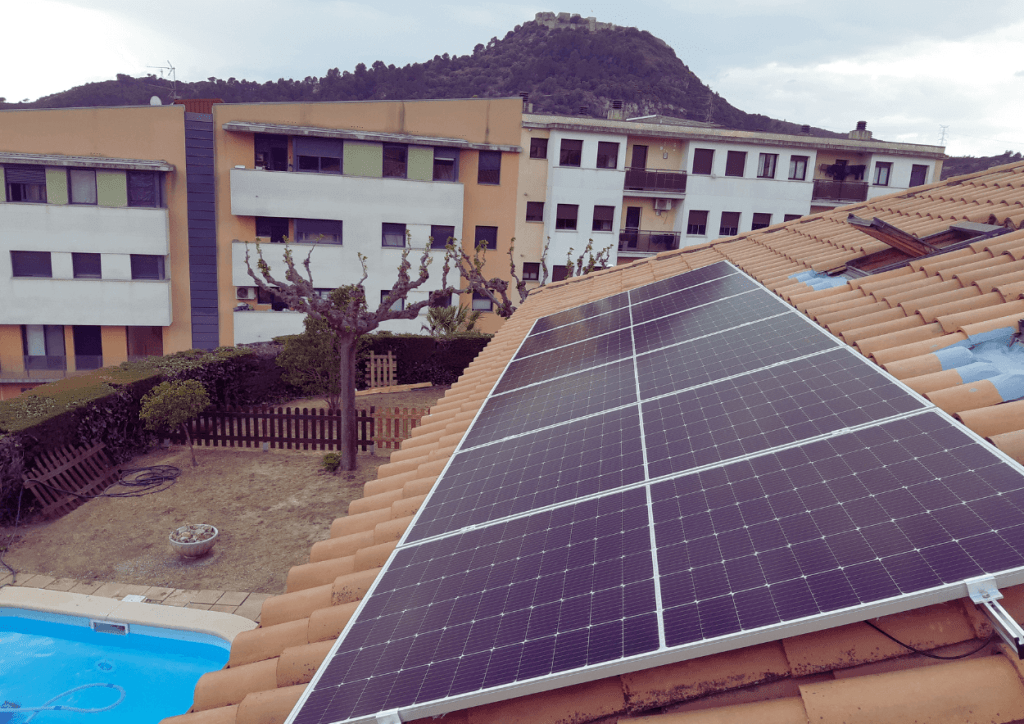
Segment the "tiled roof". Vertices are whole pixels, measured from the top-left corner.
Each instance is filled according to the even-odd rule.
[[[333,522],[329,539],[313,545],[309,563],[290,570],[286,592],[264,602],[260,627],[235,638],[227,668],[201,677],[191,712],[165,721],[175,724],[279,724],[284,721],[390,554],[535,318],[727,258],[808,316],[1019,461],[1024,462],[1024,400],[1003,402],[1024,391],[1015,375],[980,375],[969,347],[979,340],[1007,338],[1024,314],[1024,163],[1018,163],[621,266],[551,285],[531,295],[415,431],[344,516]],[[858,722],[1008,722],[1024,720],[1024,666],[1004,643],[991,643],[963,660],[941,661],[910,652],[862,622],[452,713],[444,720],[464,724],[491,722],[565,723],[639,721],[655,724]],[[851,260],[889,247],[844,222],[851,212],[862,218],[878,218],[922,238],[963,220],[1003,226],[1011,232],[826,289],[792,279],[799,272],[836,270]],[[968,600],[932,606],[878,619],[880,627],[918,650],[944,655],[970,653],[990,635],[990,625]],[[1024,620],[1024,585],[1004,590],[1004,606],[1018,620]]]

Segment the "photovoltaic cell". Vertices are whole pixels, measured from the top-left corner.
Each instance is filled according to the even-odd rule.
[[[538,320],[534,328],[535,333],[543,332],[558,327],[587,320],[600,315],[627,307],[629,303],[628,293],[624,292],[603,299],[548,316]]]
[[[645,399],[717,380],[802,356],[837,348],[838,342],[810,326],[807,322],[792,315],[786,315],[722,332],[636,357],[641,397]]]
[[[330,661],[295,721],[299,724],[321,724],[522,681],[653,651],[660,645],[645,490],[632,490],[399,550],[334,657]]]
[[[854,606],[868,604],[1024,564],[1024,476],[935,413],[927,413],[652,485],[652,495],[667,646],[677,646]]]
[[[420,513],[415,526],[408,534],[408,540],[414,541],[593,494],[615,489],[644,479],[643,458],[640,441],[639,416],[635,405],[566,423],[559,426],[457,453]]]
[[[630,325],[629,309],[620,309],[590,319],[560,327],[544,333],[535,331],[527,338],[513,359],[518,360],[528,356],[544,352],[563,346],[626,328]]]
[[[922,408],[922,403],[893,382],[881,375],[855,354],[844,348],[678,393],[642,404],[650,477],[665,475],[786,444]]]
[[[636,304],[631,307],[633,324],[639,324],[689,308],[718,301],[726,297],[754,290],[764,290],[759,285],[744,276],[734,275],[716,279],[660,297]]]
[[[588,368],[627,358],[631,358],[633,354],[632,337],[628,328],[563,347],[556,348],[548,352],[512,362],[507,368],[495,390],[497,394]]]
[[[485,404],[463,442],[463,450],[485,443],[636,402],[636,381],[632,358],[595,368],[549,382],[491,397]]]
[[[631,304],[635,304],[666,294],[722,277],[736,274],[736,268],[725,262],[720,262],[636,288],[628,292]]]
[[[774,295],[762,290],[756,290],[719,301],[687,309],[678,313],[634,326],[635,347],[638,354],[728,329],[739,325],[782,314],[792,315],[792,310]]]

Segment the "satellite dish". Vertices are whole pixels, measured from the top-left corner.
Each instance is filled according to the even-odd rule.
[[[159,97],[155,95],[151,97],[150,101],[150,105],[153,106],[161,106],[162,102],[160,98]]]

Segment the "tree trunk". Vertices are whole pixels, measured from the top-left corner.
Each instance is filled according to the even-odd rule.
[[[341,460],[340,469],[347,471],[356,470],[357,430],[355,400],[357,336],[350,334],[338,334],[337,339],[340,364],[339,379],[341,388],[340,393],[341,424],[340,437],[341,448],[340,453]]]

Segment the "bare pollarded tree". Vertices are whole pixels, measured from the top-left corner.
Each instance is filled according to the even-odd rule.
[[[299,267],[295,263],[290,246],[285,247],[283,279],[276,277],[263,257],[261,247],[257,242],[255,270],[251,263],[250,252],[247,244],[245,261],[248,273],[259,288],[278,297],[292,309],[303,312],[315,319],[324,321],[334,333],[339,366],[341,422],[341,470],[355,470],[357,437],[355,399],[356,352],[359,337],[376,329],[382,322],[400,319],[415,319],[423,307],[430,306],[448,306],[452,294],[460,291],[447,283],[451,254],[445,253],[440,289],[432,290],[426,299],[394,309],[396,302],[407,299],[409,293],[423,285],[429,278],[428,269],[434,259],[429,245],[424,249],[419,261],[418,276],[414,279],[410,273],[412,265],[408,258],[411,250],[409,246],[402,252],[397,279],[389,292],[374,311],[368,308],[363,284],[368,276],[365,255],[358,254],[363,273],[358,282],[336,288],[324,298],[315,290],[310,269],[310,259],[314,246]]]

